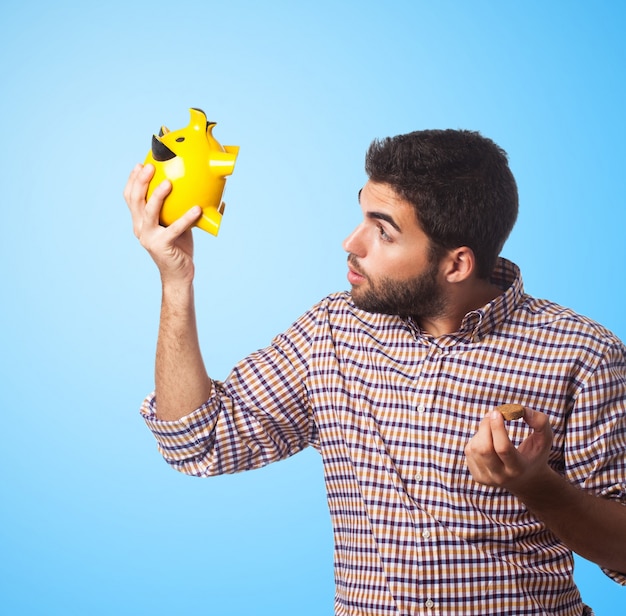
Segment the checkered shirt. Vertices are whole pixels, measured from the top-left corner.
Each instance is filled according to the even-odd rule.
[[[336,615],[508,615],[591,615],[573,582],[573,554],[515,497],[503,489],[480,485],[473,480],[464,460],[464,449],[485,413],[502,403],[519,403],[549,415],[555,436],[549,462],[554,469],[581,488],[626,503],[626,349],[619,339],[603,327],[560,306],[525,295],[518,267],[501,258],[492,278],[505,292],[487,305],[466,315],[458,332],[435,338],[425,333],[410,319],[367,313],[355,307],[348,292],[326,297],[265,348],[241,361],[224,382],[215,381],[211,398],[200,408],[177,421],[162,421],[155,417],[156,401],[152,394],[141,409],[167,463],[186,474],[207,476],[253,469],[287,457],[311,445],[322,455],[335,543]],[[507,424],[511,438],[517,445],[530,431],[523,421]],[[626,574],[604,571],[619,583],[626,584]]]

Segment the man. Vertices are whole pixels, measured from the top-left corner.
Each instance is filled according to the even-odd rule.
[[[322,455],[335,540],[336,614],[560,614],[590,614],[572,580],[572,550],[600,565],[617,583],[626,584],[626,358],[625,346],[609,331],[572,311],[525,294],[518,268],[498,255],[517,217],[517,189],[503,150],[476,132],[420,131],[372,143],[366,158],[367,182],[358,195],[364,219],[346,240],[351,292],[334,294],[321,301],[264,349],[239,363],[225,382],[212,381],[206,373],[199,347],[194,310],[191,226],[201,213],[196,206],[168,228],[158,226],[158,213],[170,186],[165,182],[146,204],[145,195],[152,168],[136,166],[124,191],[137,235],[160,269],[163,297],[156,363],[156,390],[141,409],[167,462],[184,473],[206,476],[255,468],[291,455],[312,444]],[[517,402],[525,407],[523,420],[506,424],[495,406]]]

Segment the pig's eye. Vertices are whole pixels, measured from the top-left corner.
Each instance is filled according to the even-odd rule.
[[[186,139],[184,137],[180,137],[175,140],[178,142],[182,142]]]

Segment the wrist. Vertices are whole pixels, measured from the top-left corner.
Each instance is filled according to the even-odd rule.
[[[536,474],[522,482],[511,487],[510,491],[522,501],[530,511],[543,511],[555,508],[561,508],[568,497],[568,491],[574,489],[565,479],[550,467],[546,465],[542,472]]]
[[[162,300],[164,305],[177,306],[183,308],[193,305],[194,297],[194,289],[192,280],[187,281],[183,280],[168,280],[162,279]]]

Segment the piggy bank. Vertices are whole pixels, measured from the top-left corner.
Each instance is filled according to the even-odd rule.
[[[204,213],[195,225],[213,235],[218,234],[225,205],[222,200],[227,175],[232,174],[239,149],[239,146],[222,146],[211,133],[216,123],[207,121],[205,113],[201,109],[190,108],[190,124],[185,128],[173,131],[162,126],[158,136],[153,134],[152,147],[145,160],[145,164],[151,163],[155,168],[155,173],[148,187],[147,199],[164,179],[168,179],[172,185],[172,190],[165,200],[160,215],[160,223],[166,227],[179,218],[194,205],[199,205]]]

